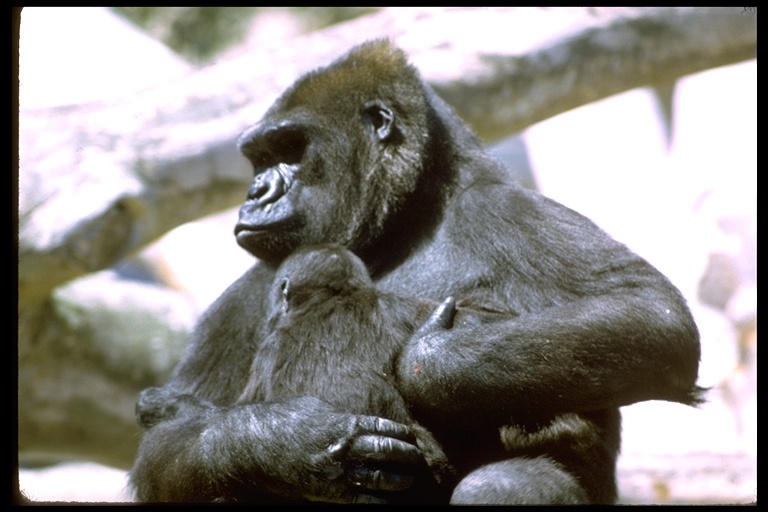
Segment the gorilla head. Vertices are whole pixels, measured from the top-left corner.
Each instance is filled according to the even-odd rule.
[[[237,144],[253,165],[255,177],[242,208],[235,230],[238,243],[261,260],[278,262],[301,244],[337,243],[363,254],[373,241],[381,239],[387,223],[420,188],[425,189],[424,180],[440,178],[434,173],[425,173],[422,155],[435,154],[426,150],[429,143],[428,110],[422,85],[416,70],[406,63],[405,55],[384,40],[361,45],[345,58],[318,72],[306,75],[282,95],[266,114],[262,121],[244,133]],[[360,76],[376,77],[361,83]]]

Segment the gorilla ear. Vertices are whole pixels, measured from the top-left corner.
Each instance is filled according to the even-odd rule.
[[[390,138],[394,130],[394,112],[380,101],[371,101],[366,103],[364,112],[367,120],[371,125],[374,130],[379,141],[383,142]]]

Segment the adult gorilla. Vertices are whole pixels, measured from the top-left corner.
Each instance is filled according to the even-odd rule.
[[[280,262],[303,244],[338,243],[360,255],[379,291],[437,301],[453,295],[508,317],[500,323],[451,327],[433,317],[409,339],[397,362],[397,385],[416,419],[442,439],[472,436],[493,441],[463,456],[463,471],[452,501],[491,503],[613,502],[616,498],[615,462],[619,447],[620,406],[651,399],[697,404],[702,390],[695,385],[700,352],[697,329],[681,295],[664,276],[581,215],[511,182],[470,131],[420,78],[403,53],[384,40],[361,45],[330,66],[300,78],[239,141],[240,149],[253,164],[255,175],[235,230],[237,243],[262,260],[226,290],[203,317],[183,359],[165,388],[144,392],[136,409],[147,429],[130,478],[139,500],[202,501],[362,501],[398,494],[411,487],[424,461],[407,426],[385,419],[341,411],[310,395],[265,402],[236,403],[249,379],[250,364],[266,334],[268,292]],[[556,449],[544,451],[514,441],[532,433],[556,437]],[[157,414],[187,402],[197,404],[182,415]],[[572,418],[572,428],[561,429],[555,418]]]

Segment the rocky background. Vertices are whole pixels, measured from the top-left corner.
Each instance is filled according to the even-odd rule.
[[[756,503],[756,60],[752,58],[682,77],[673,83],[629,90],[543,120],[502,141],[485,137],[521,179],[557,200],[585,214],[665,272],[687,297],[702,334],[701,384],[712,387],[708,403],[697,409],[653,401],[624,408],[624,445],[619,465],[621,503]],[[180,226],[115,266],[59,287],[38,301],[58,318],[55,328],[25,321],[28,302],[37,294],[24,288],[25,253],[20,251],[19,428],[18,484],[22,497],[35,501],[125,501],[126,462],[135,448],[137,431],[111,432],[120,422],[113,419],[132,416],[131,396],[116,381],[148,384],[162,380],[177,359],[197,314],[253,261],[233,241],[234,209]],[[212,8],[25,8],[21,13],[19,90],[23,125],[26,112],[51,112],[48,107],[116,101],[149,87],[181,79],[193,71],[355,17],[378,14],[365,9]],[[562,12],[541,9],[527,27],[533,35],[563,21]],[[82,394],[83,387],[115,394],[115,401],[96,410]],[[756,18],[756,10],[734,8],[723,15]],[[461,29],[488,32],[481,16]],[[111,381],[92,376],[93,367],[108,368]],[[413,20],[413,14],[392,9],[393,19]],[[25,336],[29,322],[38,328],[31,344]],[[51,363],[64,360],[78,362],[66,371]],[[20,188],[29,187],[23,164],[19,171]],[[55,229],[38,231],[37,237],[55,237]],[[127,363],[137,359],[149,361],[142,369]],[[72,195],[71,209],[88,198]],[[105,330],[122,334],[118,340],[101,335]],[[99,338],[98,352],[86,341]],[[232,141],[242,126],[231,126]],[[111,178],[114,187],[130,186]],[[117,447],[114,439],[131,440]],[[96,433],[88,428],[101,421]]]

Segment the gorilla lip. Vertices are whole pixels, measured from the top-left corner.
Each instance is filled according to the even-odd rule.
[[[278,233],[284,234],[292,231],[296,224],[289,219],[283,221],[266,224],[252,225],[253,224],[238,223],[235,228],[234,234],[239,245],[251,246],[259,244],[259,239],[265,236]]]
[[[270,232],[266,230],[251,230],[244,227],[243,229],[236,229],[235,234],[236,240],[239,245],[247,250],[250,248],[256,248],[260,246],[261,239],[269,234]]]
[[[263,226],[254,226],[241,224],[237,224],[235,228],[234,233],[237,238],[246,237],[254,235],[259,236],[257,235],[264,234],[279,229],[279,225]]]

